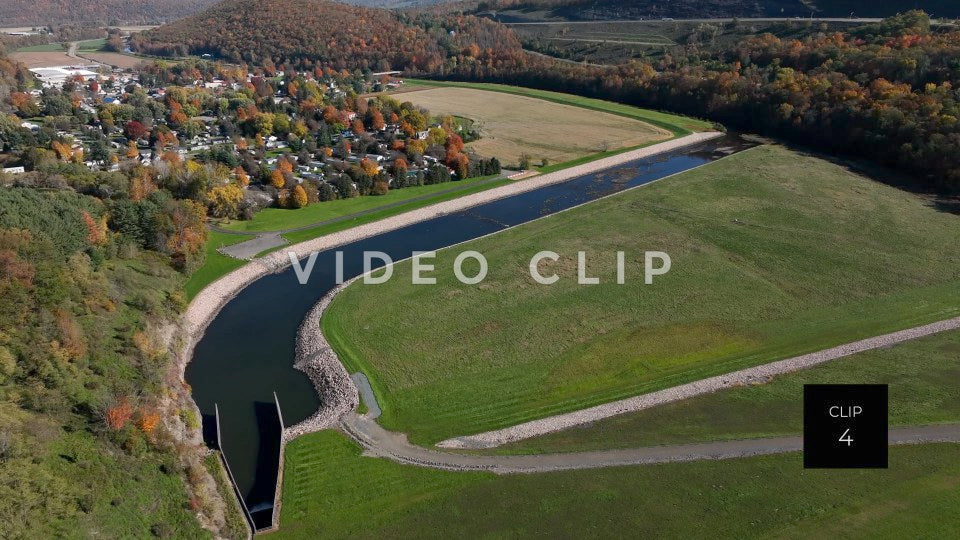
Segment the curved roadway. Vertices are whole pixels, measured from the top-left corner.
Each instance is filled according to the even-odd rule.
[[[350,413],[341,418],[340,426],[348,435],[363,446],[367,455],[387,458],[400,463],[439,469],[464,471],[479,470],[501,474],[514,473],[534,473],[564,470],[705,460],[717,460],[801,451],[803,446],[803,437],[794,436],[736,440],[585,452],[529,455],[474,455],[435,451],[408,443],[405,435],[387,431],[367,416]],[[900,427],[889,429],[889,444],[894,445],[940,442],[960,442],[960,424]]]

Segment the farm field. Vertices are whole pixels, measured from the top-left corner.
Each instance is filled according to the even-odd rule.
[[[412,286],[410,263],[398,264],[389,283],[373,286],[357,283],[340,294],[322,320],[323,331],[350,370],[366,372],[384,412],[380,419],[385,428],[408,433],[412,442],[425,444],[603,403],[960,314],[960,271],[954,246],[960,231],[960,217],[936,210],[928,200],[859,176],[840,166],[772,145],[750,150],[683,174],[437,254],[437,286]],[[486,255],[490,272],[482,285],[462,285],[452,276],[452,260],[459,251],[470,248]],[[535,284],[526,271],[531,257],[545,248],[561,254],[560,262],[541,264],[541,271],[555,270],[561,279],[551,287]],[[641,266],[644,250],[668,251],[673,261],[673,271],[644,286]],[[576,252],[587,252],[587,274],[602,279],[598,286],[577,286]],[[627,252],[626,285],[615,285],[615,252]]]
[[[449,114],[469,118],[480,128],[482,138],[467,145],[482,156],[495,156],[508,165],[519,163],[522,155],[529,155],[534,163],[539,164],[545,157],[550,163],[564,162],[612,149],[636,147],[672,137],[669,131],[635,119],[530,97],[464,87],[439,87],[404,93],[402,99],[427,108],[435,115]]]
[[[66,46],[62,43],[56,42],[54,43],[50,43],[21,47],[16,49],[15,52],[53,52],[66,51]]]
[[[79,54],[84,58],[97,62],[113,66],[122,69],[126,69],[135,67],[148,60],[140,57],[112,52],[89,52],[81,51]]]
[[[69,66],[94,65],[91,61],[69,57],[64,49],[64,51],[15,52],[8,55],[11,59],[22,63],[30,68]]]
[[[536,24],[524,24],[511,26],[521,39],[527,49],[570,60],[614,64],[619,64],[631,59],[651,61],[661,57],[671,46],[688,44],[707,47],[731,46],[739,41],[765,33],[770,33],[783,39],[802,38],[818,31],[842,31],[857,22],[761,21],[741,21],[737,24],[727,23],[691,21],[670,21],[650,20],[646,21],[591,22]]]
[[[382,459],[361,456],[361,449],[338,432],[326,431],[295,439],[287,447],[279,538],[349,537],[354,538],[406,538],[623,537],[626,530],[634,537],[798,537],[834,535],[849,537],[880,530],[888,537],[913,537],[920,531],[936,538],[960,535],[960,521],[941,518],[952,514],[960,502],[960,444],[937,444],[891,448],[889,470],[803,470],[800,453],[741,459],[533,474],[504,475],[442,471],[406,466]]]
[[[496,449],[496,454],[568,452],[786,435],[802,433],[802,397],[804,384],[890,384],[889,419],[891,426],[960,422],[960,331],[952,331],[899,344],[890,348],[868,351],[796,373],[781,376],[766,384],[737,388],[602,420],[589,425],[510,444]]]

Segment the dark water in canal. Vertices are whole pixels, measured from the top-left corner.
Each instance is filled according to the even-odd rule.
[[[222,448],[247,505],[259,521],[271,512],[276,482],[279,428],[275,420],[274,391],[278,398],[285,425],[290,426],[310,416],[320,405],[314,389],[305,375],[293,369],[296,331],[308,310],[334,286],[334,251],[320,253],[307,286],[300,285],[292,269],[258,279],[222,309],[197,345],[185,375],[207,424],[212,421],[215,403],[219,408]],[[504,229],[617,192],[684,171],[752,146],[738,136],[729,135],[702,144],[637,160],[624,165],[426,221],[336,248],[344,253],[344,277],[348,279],[362,273],[362,251],[383,251],[396,260],[410,257],[413,252],[435,250]]]

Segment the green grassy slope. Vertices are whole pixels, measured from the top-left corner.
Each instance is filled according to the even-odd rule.
[[[767,384],[737,388],[608,419],[585,426],[511,444],[497,449],[496,453],[543,453],[576,451],[797,434],[802,432],[803,384],[889,384],[889,420],[891,425],[914,425],[960,421],[960,331],[953,331],[897,345],[888,349],[869,351],[800,372],[779,377]]]
[[[385,206],[423,197],[430,197],[418,203],[436,203],[434,196],[441,197],[448,191],[459,196],[464,193],[460,190],[478,191],[480,187],[486,187],[485,182],[491,177],[483,177],[461,181],[404,188],[390,191],[383,196],[366,196],[315,203],[300,209],[266,208],[256,214],[253,220],[245,221],[236,221],[224,227],[231,230],[251,232],[276,231],[306,226],[311,224],[352,214],[376,209]]]
[[[487,256],[491,272],[481,286],[463,286],[452,277],[452,260],[460,250],[440,252],[436,261],[438,286],[411,286],[409,264],[398,265],[392,282],[377,286],[352,285],[335,300],[322,322],[324,331],[351,370],[362,370],[370,377],[383,409],[382,423],[422,444],[581,408],[960,314],[960,271],[955,252],[955,239],[960,236],[960,218],[934,209],[924,199],[856,175],[836,165],[777,147],[760,147],[682,175],[467,244]],[[553,267],[562,279],[552,287],[534,284],[526,270],[531,256],[544,248],[558,252],[563,259]],[[648,287],[642,283],[643,250],[666,250],[673,259],[673,270]],[[588,274],[602,278],[601,286],[576,285],[576,252],[588,252]],[[627,252],[627,285],[614,284],[615,251]]]
[[[204,264],[192,274],[184,286],[188,299],[192,299],[202,289],[217,279],[246,263],[245,261],[223,255],[216,250],[220,248],[245,241],[255,237],[251,235],[231,235],[210,230],[205,248],[206,252]]]
[[[327,431],[296,439],[287,448],[279,538],[539,538],[680,538],[829,537],[835,535],[847,538],[870,537],[946,537],[960,535],[960,521],[943,518],[954,514],[960,502],[960,445],[944,444],[890,449],[890,470],[803,470],[800,454],[729,460],[516,475],[448,472],[405,466],[381,459],[362,457],[360,448],[340,434]]]

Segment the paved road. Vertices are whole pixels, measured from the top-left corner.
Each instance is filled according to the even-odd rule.
[[[341,419],[340,427],[365,448],[365,454],[387,458],[400,463],[445,470],[482,470],[500,474],[521,473],[535,473],[575,469],[582,469],[704,460],[717,460],[802,451],[803,437],[797,436],[723,441],[692,444],[660,446],[602,451],[530,455],[472,455],[435,451],[410,444],[404,435],[387,431],[370,418],[351,413]],[[889,443],[895,445],[940,442],[960,442],[960,424],[901,427],[889,429]]]

